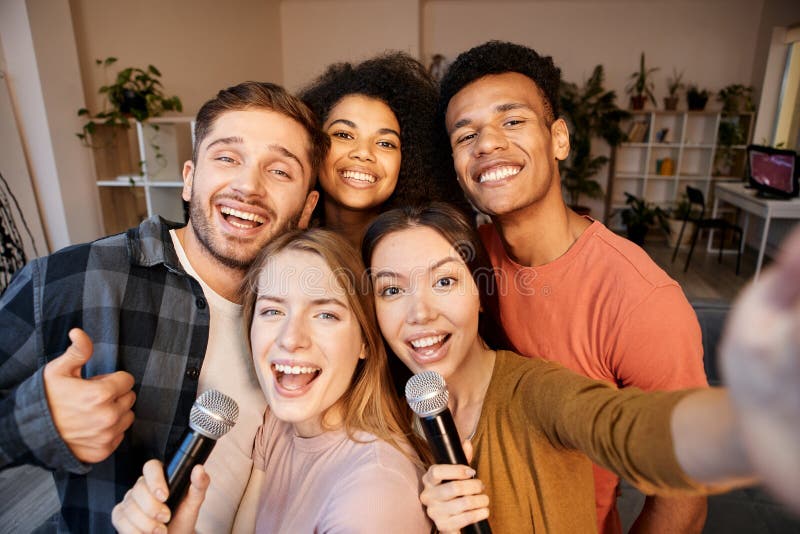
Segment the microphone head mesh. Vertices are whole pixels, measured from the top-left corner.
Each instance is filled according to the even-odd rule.
[[[405,393],[407,401],[413,412],[421,417],[428,417],[436,415],[448,408],[449,393],[446,384],[442,376],[434,371],[426,371],[414,375],[408,381],[405,388]]]
[[[216,440],[226,434],[237,423],[239,412],[238,405],[232,398],[214,389],[206,391],[199,396],[191,408],[189,425],[192,429],[209,438]]]

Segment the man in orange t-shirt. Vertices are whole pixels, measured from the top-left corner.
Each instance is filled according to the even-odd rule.
[[[499,280],[499,318],[513,346],[520,354],[554,360],[579,373],[623,386],[634,386],[647,390],[706,386],[701,335],[697,319],[678,284],[657,267],[642,249],[606,229],[601,223],[578,215],[567,207],[562,197],[558,161],[566,158],[570,150],[567,124],[558,117],[558,90],[561,74],[550,59],[528,48],[509,43],[490,42],[460,54],[441,82],[440,113],[448,135],[459,182],[474,206],[491,217],[493,224],[480,228]],[[648,497],[632,532],[700,532],[705,521],[706,499]],[[595,467],[599,532],[618,533],[621,527],[615,504],[618,479],[610,473]]]

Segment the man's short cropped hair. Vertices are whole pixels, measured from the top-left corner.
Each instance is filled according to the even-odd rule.
[[[460,54],[449,68],[440,85],[440,100],[438,112],[439,124],[444,124],[444,119],[449,101],[464,87],[484,76],[512,72],[523,74],[532,80],[540,90],[544,100],[547,124],[551,124],[559,115],[559,90],[561,71],[554,64],[551,56],[542,56],[532,49],[524,46],[508,42],[490,41]]]
[[[329,138],[322,130],[318,119],[310,109],[298,98],[290,94],[282,87],[272,83],[249,81],[221,90],[217,95],[202,106],[196,117],[194,146],[192,160],[196,165],[199,148],[218,118],[225,112],[251,110],[268,110],[283,114],[299,123],[308,133],[310,145],[309,151],[312,167],[311,177],[316,177],[320,165],[327,153],[330,142]]]

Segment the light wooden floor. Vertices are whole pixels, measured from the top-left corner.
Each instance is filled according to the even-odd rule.
[[[751,280],[755,272],[756,254],[752,249],[746,248],[741,260],[740,275],[735,274],[736,258],[735,252],[724,252],[722,258],[722,263],[717,263],[717,253],[706,253],[706,240],[698,241],[687,272],[683,271],[688,251],[686,247],[680,249],[674,263],[671,260],[674,249],[668,245],[665,239],[659,235],[649,236],[644,248],[657,264],[682,286],[689,300],[697,298],[706,299],[718,299],[732,301],[744,285]],[[766,258],[764,264],[768,265],[770,259]]]

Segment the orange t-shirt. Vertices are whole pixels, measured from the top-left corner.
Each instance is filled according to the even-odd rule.
[[[695,314],[679,285],[654,263],[640,247],[610,231],[595,220],[565,254],[547,265],[526,268],[509,259],[493,225],[484,225],[479,230],[494,267],[498,281],[500,322],[517,353],[530,357],[540,357],[557,362],[585,376],[614,383],[619,387],[634,386],[644,390],[670,390],[708,385],[704,370],[701,331]],[[621,532],[616,506],[618,477],[610,472],[595,466],[595,485],[599,532]]]

